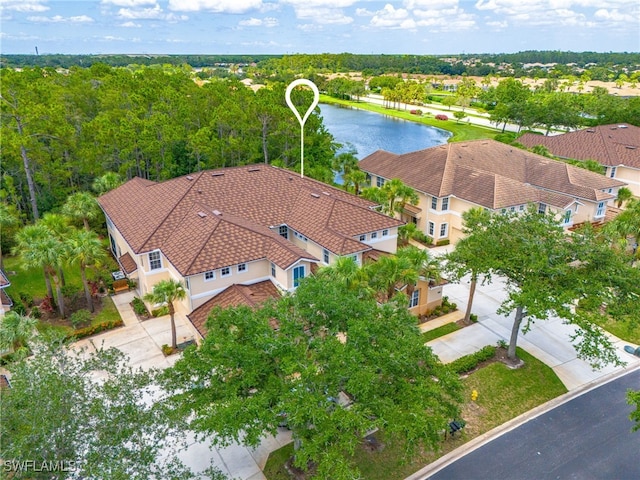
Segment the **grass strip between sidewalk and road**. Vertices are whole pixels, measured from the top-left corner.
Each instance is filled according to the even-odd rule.
[[[363,447],[357,448],[354,460],[365,480],[401,480],[442,456],[499,425],[567,392],[565,387],[550,367],[518,348],[518,356],[526,362],[522,368],[514,370],[499,362],[489,363],[463,378],[466,402],[462,407],[462,417],[467,423],[461,435],[443,440],[441,452],[421,451],[409,460],[404,458],[402,444],[386,438],[383,431],[376,433],[376,437],[384,446],[383,450],[373,452]],[[291,443],[271,453],[263,472],[268,480],[291,480],[283,465],[293,454],[293,444]],[[471,394],[474,390],[479,393],[476,401],[471,401]]]

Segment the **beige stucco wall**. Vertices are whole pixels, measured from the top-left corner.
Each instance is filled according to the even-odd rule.
[[[628,184],[628,188],[632,191],[633,195],[640,198],[640,169],[636,169],[624,166],[618,166],[616,172],[615,179]]]
[[[420,291],[419,304],[415,307],[409,309],[410,313],[417,316],[423,315],[441,305],[442,304],[443,290],[443,285],[429,287],[428,282],[422,279],[417,282],[416,289]]]

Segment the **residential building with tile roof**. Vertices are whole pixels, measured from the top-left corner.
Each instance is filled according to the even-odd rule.
[[[640,197],[640,127],[628,124],[614,124],[597,126],[562,134],[550,136],[545,136],[528,133],[522,135],[517,141],[528,148],[538,145],[545,146],[551,154],[560,158],[580,160],[595,160],[605,168],[605,176],[625,182],[636,197]]]
[[[380,150],[361,160],[359,167],[370,176],[372,186],[379,185],[390,179],[398,178],[418,192],[419,204],[403,211],[402,220],[415,222],[420,230],[437,242],[456,241],[462,236],[462,213],[474,207],[482,207],[492,211],[522,211],[531,203],[542,212],[548,210],[559,213],[566,228],[585,221],[599,222],[605,218],[607,203],[615,199],[618,189],[626,183],[492,140],[477,140],[443,145],[399,155]]]
[[[269,280],[280,291],[293,291],[300,280],[320,265],[333,263],[339,256],[352,256],[359,264],[366,252],[374,249],[394,253],[397,245],[397,229],[403,222],[377,212],[377,204],[309,178],[304,178],[290,171],[267,165],[254,165],[199,172],[158,183],[136,178],[101,196],[98,201],[105,214],[111,247],[123,270],[130,278],[137,279],[139,292],[142,297],[160,280],[172,278],[184,282],[188,296],[176,310],[189,314],[234,285],[248,286]]]
[[[11,284],[3,270],[0,270],[0,317],[1,317],[13,307],[13,303],[11,299],[5,291]]]

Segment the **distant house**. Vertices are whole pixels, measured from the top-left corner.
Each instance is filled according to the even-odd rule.
[[[0,317],[10,310],[13,305],[11,298],[6,294],[5,289],[11,285],[11,284],[4,272],[5,271],[0,270]]]
[[[581,130],[553,136],[544,136],[528,133],[521,136],[517,141],[528,148],[538,145],[544,145],[552,155],[562,158],[580,160],[595,160],[606,168],[605,175],[625,183],[636,197],[640,197],[640,127],[627,124],[615,124],[592,127]]]
[[[135,178],[97,199],[105,214],[111,249],[128,277],[137,280],[140,296],[150,292],[156,283],[166,278],[182,281],[187,291],[186,299],[175,307],[177,311],[188,316],[200,334],[204,334],[204,321],[212,307],[242,304],[251,305],[282,292],[295,290],[300,280],[322,265],[329,265],[342,256],[350,256],[360,265],[366,252],[376,251],[395,253],[397,245],[397,229],[403,222],[377,212],[374,203],[290,171],[266,165],[254,165],[199,172],[159,183]]]
[[[386,180],[398,178],[418,192],[420,201],[416,206],[408,205],[402,214],[403,220],[415,223],[420,230],[437,242],[456,241],[462,236],[462,213],[474,207],[482,207],[492,211],[523,211],[531,203],[541,212],[551,211],[557,213],[566,228],[582,222],[600,222],[604,220],[608,203],[616,197],[618,189],[626,183],[492,140],[477,140],[443,145],[399,155],[384,151],[377,151],[360,161],[360,168],[370,176],[372,186],[382,186]]]

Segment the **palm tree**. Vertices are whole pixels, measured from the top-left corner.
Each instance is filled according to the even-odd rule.
[[[412,239],[417,232],[418,228],[416,224],[412,222],[410,222],[404,225],[403,225],[398,228],[398,235],[399,245],[403,246],[408,244],[410,239]]]
[[[338,282],[345,286],[345,288],[352,290],[363,289],[368,289],[365,272],[357,264],[352,257],[342,256],[337,259],[332,265],[325,266],[318,271],[318,276],[325,276]]]
[[[359,169],[352,169],[347,173],[343,174],[343,178],[345,190],[349,191],[349,186],[353,185],[353,191],[352,193],[356,196],[360,194],[361,188],[366,182],[367,177],[365,172]]]
[[[394,178],[384,184],[382,190],[386,195],[386,203],[383,210],[389,215],[393,215],[402,211],[407,203],[415,205],[419,202],[419,197],[415,190],[402,182],[400,179]]]
[[[22,355],[28,353],[28,343],[34,335],[37,320],[28,316],[24,316],[12,311],[7,312],[0,323],[0,352],[11,351],[15,354]]]
[[[69,252],[70,263],[78,263],[80,267],[86,302],[91,312],[94,312],[94,306],[86,275],[86,268],[93,266],[100,266],[107,257],[106,253],[97,235],[93,231],[77,230],[67,239],[67,245]]]
[[[114,172],[107,172],[102,176],[95,179],[92,186],[93,190],[98,194],[96,195],[102,195],[116,188],[122,184],[122,180],[118,174]]]
[[[621,208],[624,203],[625,202],[629,200],[633,197],[633,193],[632,192],[629,188],[625,187],[621,187],[618,191],[616,201],[616,207]]]
[[[73,229],[69,224],[69,218],[63,215],[54,213],[45,213],[43,217],[38,220],[38,224],[42,225],[47,228],[51,235],[58,239],[60,242],[64,243]],[[62,286],[66,285],[62,262],[58,268],[58,273]]]
[[[75,220],[82,220],[85,230],[90,230],[89,221],[99,217],[100,211],[97,201],[92,195],[87,192],[80,192],[70,195],[67,199],[62,210],[65,215]]]
[[[397,255],[398,257],[406,259],[414,270],[417,272],[418,276],[430,281],[438,282],[441,277],[441,266],[439,260],[436,258],[431,256],[427,250],[419,248],[413,245],[409,245],[398,250]],[[407,284],[407,293],[410,298],[415,287],[415,282],[411,284]]]
[[[66,257],[66,248],[63,242],[51,234],[50,230],[40,223],[25,227],[16,237],[18,244],[14,250],[21,257],[24,268],[32,268],[39,267],[43,268],[49,296],[53,298],[51,289],[50,278],[54,281],[59,312],[63,319],[65,315],[64,300],[61,289],[61,279],[59,273]]]
[[[175,320],[174,316],[175,312],[174,301],[184,299],[186,295],[186,292],[181,282],[171,279],[167,280],[163,280],[154,285],[152,292],[148,293],[144,296],[144,300],[157,304],[166,304],[170,314],[172,338],[172,348],[177,350],[177,340]]]
[[[419,278],[418,272],[407,258],[396,256],[384,256],[374,263],[369,264],[366,268],[370,285],[377,291],[384,294],[387,301],[391,300],[396,292],[396,288],[406,285],[415,285]]]

